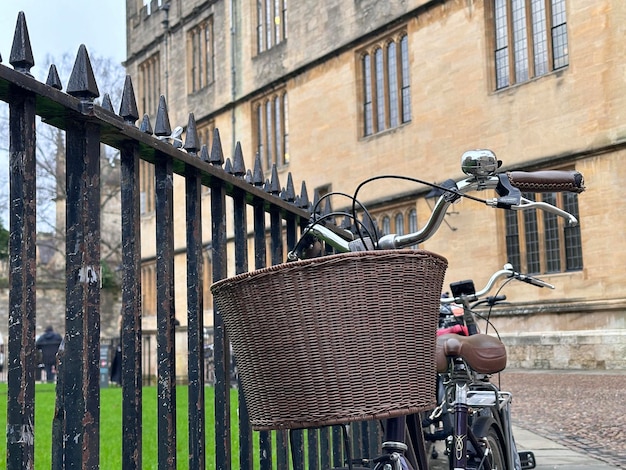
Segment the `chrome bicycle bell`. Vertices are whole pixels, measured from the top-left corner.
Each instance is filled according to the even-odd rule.
[[[495,154],[491,150],[485,149],[477,149],[464,152],[461,158],[461,167],[463,172],[468,175],[472,175],[478,177],[486,177],[494,174],[500,165],[500,163],[497,159]]]

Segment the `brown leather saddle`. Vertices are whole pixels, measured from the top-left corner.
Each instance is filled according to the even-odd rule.
[[[437,371],[441,373],[448,371],[448,358],[461,358],[467,363],[470,368],[479,373],[488,374],[499,372],[505,369],[507,360],[506,349],[503,343],[497,338],[484,334],[477,334],[469,336],[463,336],[456,334],[445,334],[437,337],[436,350],[436,359]]]

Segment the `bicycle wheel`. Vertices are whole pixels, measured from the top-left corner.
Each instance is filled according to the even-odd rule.
[[[489,468],[493,470],[508,470],[507,467],[504,448],[500,434],[496,426],[492,424],[482,436],[476,436],[484,439],[486,454],[482,459],[476,455],[472,456],[472,458],[468,460],[468,470],[485,470]]]

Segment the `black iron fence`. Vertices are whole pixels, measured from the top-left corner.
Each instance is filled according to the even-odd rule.
[[[60,358],[54,417],[51,423],[37,422],[37,429],[52,426],[52,468],[107,468],[100,458],[100,353],[100,143],[119,149],[121,166],[122,318],[120,345],[120,381],[122,389],[122,469],[138,469],[149,464],[142,459],[142,412],[158,414],[158,468],[323,468],[344,465],[344,444],[338,428],[287,432],[251,432],[243,398],[239,393],[238,426],[232,427],[230,356],[227,337],[218,311],[214,313],[212,351],[214,381],[207,384],[203,311],[203,252],[209,230],[213,281],[227,277],[227,263],[232,259],[237,273],[282,262],[287,249],[295,244],[301,224],[308,219],[309,204],[305,185],[297,197],[290,176],[283,190],[275,170],[267,183],[258,161],[254,171],[246,171],[240,146],[225,163],[218,131],[213,137],[210,149],[199,143],[194,116],[190,114],[182,148],[176,148],[166,139],[171,133],[165,100],[162,96],[154,127],[146,116],[137,128],[139,118],[131,79],[127,77],[118,114],[106,93],[101,105],[95,103],[99,92],[86,49],[81,47],[64,93],[54,65],[45,84],[37,81],[29,74],[34,61],[24,16],[20,13],[9,61],[10,67],[0,63],[0,99],[9,104],[10,212],[10,283],[7,349],[7,469],[34,468],[35,423],[36,228],[36,115],[66,133],[65,342]],[[157,328],[154,337],[157,353],[156,368],[158,403],[155,410],[144,410],[142,340],[140,190],[139,164],[142,160],[154,166],[156,213]],[[173,175],[177,174],[185,180],[188,368],[186,372],[188,400],[188,462],[177,461],[174,287]],[[378,445],[374,424],[352,424],[351,440],[357,456]],[[205,389],[214,386],[214,427],[208,430]],[[202,187],[210,188],[210,219],[203,218]],[[215,461],[207,461],[207,443],[215,442]],[[233,428],[238,429],[237,449],[231,444]]]

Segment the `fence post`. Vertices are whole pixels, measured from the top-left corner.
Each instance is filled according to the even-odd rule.
[[[10,135],[10,241],[9,245],[10,271],[8,363],[7,444],[7,469],[34,469],[34,374],[36,365],[35,356],[36,284],[36,224],[35,95],[16,89],[12,91],[9,105]],[[29,75],[34,62],[24,16],[21,12],[18,19],[10,60],[15,69]]]
[[[62,374],[62,389],[57,391],[57,398],[61,394],[64,405],[64,467],[99,468],[99,413],[100,391],[99,383],[100,331],[100,285],[101,281],[100,258],[100,129],[97,123],[78,119],[69,119],[66,124],[66,185],[67,191],[66,216],[66,330]],[[80,99],[83,114],[91,114],[93,101],[99,94],[85,45],[80,47],[67,89],[67,93]]]
[[[216,382],[215,387],[215,429],[216,451],[216,470],[227,470],[231,468],[231,456],[232,452],[230,422],[230,414],[229,345],[222,317],[214,304],[214,361]],[[212,259],[212,274],[214,282],[227,276],[227,246],[225,188],[218,180],[211,188]],[[210,162],[216,166],[221,166],[224,160],[219,133],[215,129],[210,158]]]
[[[122,362],[122,427],[123,431],[122,448],[122,469],[127,470],[140,470],[142,466],[142,433],[136,431],[142,428],[142,381],[141,306],[141,297],[142,289],[141,276],[140,183],[139,179],[140,165],[138,149],[136,143],[128,143],[120,150],[121,182],[122,242],[122,300],[123,304],[121,336]],[[120,109],[120,115],[128,125],[132,126],[139,117],[132,82],[127,75],[124,87]]]
[[[205,444],[206,431],[205,406],[204,355],[203,284],[202,221],[201,198],[202,189],[200,172],[194,167],[187,165],[185,172],[186,212],[187,274],[187,285],[188,365],[189,383],[188,387],[189,441],[189,468],[204,469],[206,465]],[[190,113],[189,117],[184,147],[190,155],[198,157],[199,143],[194,116]]]
[[[157,382],[158,410],[158,470],[176,469],[176,391],[174,318],[174,250],[173,227],[173,170],[172,159],[168,156],[157,152],[155,166],[156,212],[157,296],[157,336],[158,378]],[[155,136],[166,136],[171,134],[165,98],[161,95],[155,126]]]

